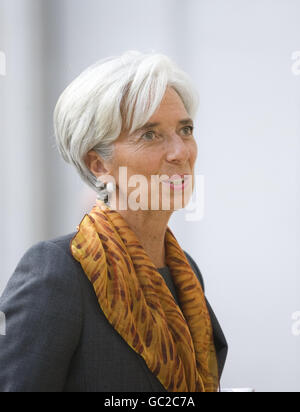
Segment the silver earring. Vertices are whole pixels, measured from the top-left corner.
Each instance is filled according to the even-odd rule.
[[[106,184],[99,179],[101,178],[98,178],[95,184],[95,186],[101,190],[103,190],[105,188]]]
[[[100,200],[106,203],[108,199],[108,195],[106,190],[106,186],[105,182],[102,182],[100,178],[101,177],[97,178],[95,185],[99,190],[97,193],[97,200]]]
[[[102,201],[108,205],[109,203],[109,194],[114,192],[116,188],[116,186],[114,182],[112,182],[106,183],[101,181],[99,177],[96,182],[95,185],[98,189],[99,188],[97,199]]]
[[[113,193],[115,191],[116,187],[114,182],[109,182],[106,186],[106,191],[109,193]]]

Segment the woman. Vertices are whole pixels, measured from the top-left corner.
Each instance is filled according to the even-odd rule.
[[[121,56],[102,60],[82,73],[63,93],[57,104],[54,115],[54,124],[58,147],[64,159],[75,166],[84,181],[98,193],[97,202],[89,214],[85,215],[75,233],[33,245],[21,259],[0,301],[0,310],[6,315],[7,333],[0,338],[0,391],[57,391],[88,392],[95,391],[150,392],[164,391],[175,392],[217,392],[227,353],[227,344],[217,320],[204,296],[202,276],[194,260],[182,250],[168,226],[168,222],[184,192],[190,195],[194,184],[194,168],[197,155],[197,147],[193,132],[193,119],[197,106],[197,96],[187,76],[168,58],[162,55],[127,52]],[[151,184],[153,176],[161,179],[161,190],[157,191]],[[140,183],[138,195],[130,183],[130,178]],[[119,173],[125,169],[127,180]],[[185,195],[183,207],[190,198]],[[168,199],[170,207],[164,207]]]

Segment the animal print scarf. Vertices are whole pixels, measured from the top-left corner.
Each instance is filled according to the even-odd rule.
[[[150,370],[159,380],[168,392],[216,392],[218,388],[218,369],[211,323],[202,288],[185,255],[168,226],[165,238],[166,262],[171,272],[181,306],[178,306],[164,280],[131,229],[120,214],[100,201],[82,220],[70,244],[72,255],[79,262],[94,288],[101,309],[112,326],[135,352],[142,357]]]

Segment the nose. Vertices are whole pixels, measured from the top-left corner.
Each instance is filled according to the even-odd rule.
[[[181,137],[176,134],[174,134],[167,142],[167,159],[169,162],[176,163],[185,163],[189,159],[190,153],[189,149],[189,145],[183,141]]]

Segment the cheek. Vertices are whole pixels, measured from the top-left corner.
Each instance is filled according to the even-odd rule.
[[[127,167],[127,173],[128,179],[133,175],[142,175],[146,177],[146,178],[150,178],[151,175],[156,174],[160,164],[161,154],[161,150],[156,151],[154,150],[135,150],[132,148],[128,148],[121,146],[116,148],[114,157],[113,162],[113,167],[114,173],[118,179],[118,173],[119,167]]]
[[[156,174],[160,167],[162,155],[162,151],[153,147],[154,148],[147,148],[143,150],[138,151],[128,158],[127,161],[128,167],[130,167],[130,170],[136,174],[141,174],[147,177],[153,174]]]
[[[194,140],[191,144],[190,150],[190,154],[191,164],[194,165],[196,161],[198,154],[198,146],[196,141]]]

